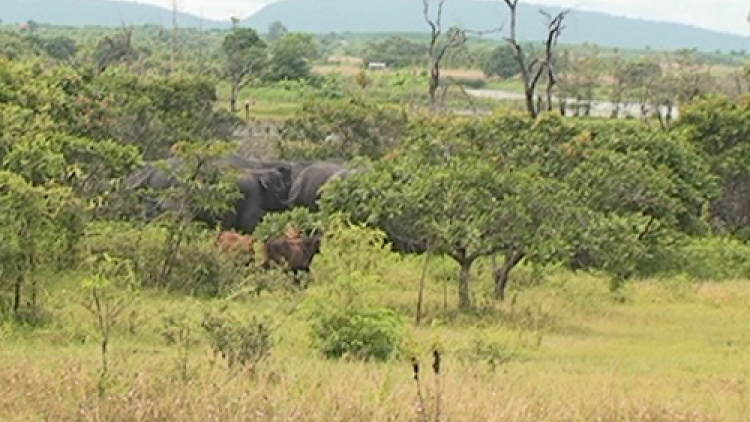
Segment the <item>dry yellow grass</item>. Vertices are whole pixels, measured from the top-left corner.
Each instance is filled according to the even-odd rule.
[[[231,303],[230,309],[245,315],[266,314],[277,320],[278,344],[270,360],[261,364],[255,372],[230,370],[212,357],[204,340],[190,350],[187,381],[181,380],[179,346],[167,346],[159,339],[160,317],[185,310],[196,319],[209,303],[151,293],[122,321],[113,341],[110,359],[111,383],[104,397],[97,395],[98,346],[87,315],[76,303],[79,299],[67,293],[49,305],[60,319],[56,326],[29,334],[0,331],[0,421],[48,421],[410,421],[419,420],[417,394],[408,357],[414,352],[422,362],[421,386],[428,414],[434,412],[435,382],[429,366],[431,345],[436,344],[444,351],[440,421],[741,421],[750,419],[750,390],[746,380],[750,370],[750,338],[747,334],[749,284],[745,282],[694,285],[681,280],[630,285],[622,294],[624,304],[612,298],[603,279],[562,274],[553,275],[545,286],[522,288],[506,303],[485,308],[485,317],[460,316],[452,310],[444,313],[441,279],[451,274],[449,267],[437,265],[429,282],[426,325],[412,329],[409,350],[403,358],[386,363],[331,361],[321,358],[308,346],[305,317],[294,311],[301,297],[278,292]],[[364,302],[383,304],[407,312],[412,311],[416,294],[411,282],[420,261],[414,260],[388,270],[389,285],[375,285],[362,292]],[[488,353],[506,361],[495,366],[471,347],[478,338],[496,345]],[[481,282],[478,296],[483,306],[482,291],[490,288]]]
[[[361,72],[362,66],[345,64],[346,65],[317,65],[313,66],[312,71],[313,74],[322,75],[327,75],[337,73],[339,73],[345,76],[352,76],[356,75]]]

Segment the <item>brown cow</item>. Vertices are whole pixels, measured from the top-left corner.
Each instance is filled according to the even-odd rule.
[[[255,257],[254,244],[256,239],[252,236],[247,235],[243,235],[229,231],[223,231],[218,234],[215,242],[220,248],[223,253],[227,253],[235,257],[242,257],[243,255],[247,257],[246,264],[249,265],[254,261]]]
[[[298,275],[300,271],[310,273],[310,266],[315,255],[320,252],[320,247],[322,239],[322,234],[317,234],[310,236],[301,235],[298,230],[294,228],[290,228],[285,235],[281,235],[272,237],[267,240],[264,245],[265,259],[262,265],[264,269],[270,268],[272,263],[277,265],[294,274],[295,280],[299,284]]]

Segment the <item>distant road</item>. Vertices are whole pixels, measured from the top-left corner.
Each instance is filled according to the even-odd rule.
[[[486,89],[482,89],[478,90],[472,89],[466,89],[467,93],[476,97],[490,98],[500,100],[524,100],[524,94],[502,90]],[[610,117],[614,108],[613,103],[606,101],[601,101],[597,100],[592,102],[592,106],[590,115],[600,117]],[[620,117],[630,116],[635,117],[640,117],[641,113],[639,104],[633,103],[620,103]],[[678,110],[675,106],[672,111],[673,118],[678,118]],[[574,99],[569,98],[568,103],[575,103]],[[666,112],[666,107],[661,107],[662,112]],[[574,111],[570,108],[568,108],[569,112]]]

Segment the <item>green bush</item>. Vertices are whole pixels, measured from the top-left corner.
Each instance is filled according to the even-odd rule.
[[[214,296],[222,294],[226,288],[240,283],[244,275],[242,267],[230,263],[213,245],[213,232],[200,229],[197,225],[187,227],[185,235],[185,239],[177,248],[170,270],[165,273],[164,268],[168,228],[148,225],[142,228],[135,224],[123,223],[94,223],[88,227],[85,239],[85,245],[89,254],[107,253],[112,257],[131,260],[140,287],[159,287],[192,294]]]
[[[236,365],[253,367],[267,358],[270,354],[274,345],[273,330],[269,324],[254,317],[250,321],[244,322],[233,316],[207,314],[201,324],[209,340],[215,354],[220,354],[226,360],[229,367],[233,369]]]
[[[334,311],[330,310],[319,312],[313,317],[312,328],[313,344],[321,351],[326,358],[339,358],[347,356],[365,360],[373,359],[380,360],[386,360],[400,351],[404,344],[405,328],[403,320],[391,309],[376,307],[350,307],[343,310]]]
[[[699,280],[717,280],[742,279],[750,277],[750,247],[740,241],[729,238],[717,237],[712,238],[692,239],[673,252],[672,272],[680,273]]]
[[[285,120],[279,129],[279,138],[276,146],[280,157],[287,159],[319,160],[334,157],[348,160],[358,156],[363,156],[376,159],[383,156],[400,143],[409,123],[407,116],[400,107],[381,106],[369,101],[353,98],[347,101],[309,101],[304,103],[300,111],[292,118]]]
[[[473,89],[481,89],[485,87],[487,83],[485,79],[479,78],[453,78],[443,82],[447,84],[455,83],[466,88]]]

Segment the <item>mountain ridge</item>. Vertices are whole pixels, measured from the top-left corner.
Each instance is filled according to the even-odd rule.
[[[106,0],[0,0],[0,18],[5,23],[18,23],[32,20],[41,23],[69,26],[92,26],[115,27],[125,25],[159,24],[171,27],[172,17],[172,10],[160,6],[137,2]],[[209,19],[205,19],[190,13],[178,11],[177,15],[178,25],[186,27],[201,27],[208,29],[230,27],[229,19],[225,22]],[[85,9],[85,13],[80,12]]]
[[[317,0],[313,2],[302,0],[282,0],[265,6],[241,22],[246,25],[263,28],[275,20],[281,20],[289,29],[313,32],[428,32],[428,27],[424,20],[421,0]],[[574,44],[587,42],[609,47],[641,49],[648,47],[655,49],[667,49],[696,48],[703,51],[716,51],[742,50],[750,46],[750,37],[712,30],[686,24],[625,17],[599,12],[577,9],[572,9],[565,22],[565,27],[559,42]],[[457,23],[468,29],[485,30],[496,28],[502,23],[507,28],[508,14],[506,5],[501,1],[453,0],[446,3],[443,16],[445,28]],[[554,14],[565,9],[560,6],[545,6],[521,1],[518,5],[518,39],[523,40],[542,40],[546,35],[545,21],[539,10]],[[489,34],[487,38],[500,39],[502,34]],[[367,16],[366,22],[356,17]]]
[[[427,32],[421,0],[281,0],[265,6],[241,21],[241,25],[250,26],[264,33],[271,22],[278,20],[290,29],[318,33],[343,32],[363,33],[396,32],[406,33]],[[744,50],[750,47],[750,37],[708,29],[686,24],[620,16],[588,10],[572,9],[559,42],[571,44],[594,43],[607,47],[642,49],[648,47],[660,50],[695,48],[702,51],[717,51]],[[171,26],[172,11],[163,7],[143,3],[108,0],[1,0],[0,19],[7,23],[24,22],[28,20],[65,26],[119,26],[123,23],[136,25],[153,24]],[[451,0],[445,6],[444,27],[459,23],[466,28],[477,30],[496,28],[502,24],[507,27],[508,15],[506,6],[501,1]],[[518,4],[518,36],[520,40],[542,40],[546,34],[544,19],[539,13],[540,9],[554,14],[563,9],[558,6],[544,6],[523,2]],[[203,18],[184,12],[177,12],[178,26],[211,29],[226,29],[230,27],[229,18],[225,21]],[[499,39],[502,35],[496,32],[485,37]]]

